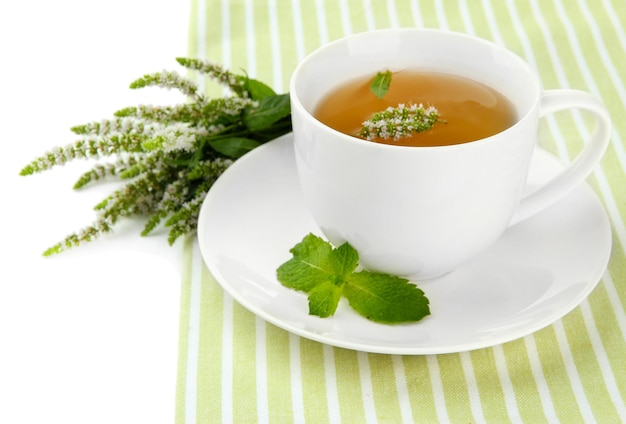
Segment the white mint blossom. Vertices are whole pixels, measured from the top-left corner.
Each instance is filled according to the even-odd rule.
[[[167,151],[181,150],[190,151],[194,149],[197,137],[206,136],[209,132],[204,128],[191,127],[187,124],[183,123],[175,123],[155,130],[153,138],[144,143],[143,147],[148,150],[160,150]]]
[[[369,140],[376,138],[398,140],[404,137],[408,137],[415,133],[423,132],[431,129],[435,123],[439,121],[439,117],[438,110],[432,106],[425,107],[420,103],[419,105],[411,104],[407,107],[405,104],[401,103],[395,108],[389,107],[384,111],[376,113],[369,119],[362,123],[362,128],[359,134],[360,137]]]

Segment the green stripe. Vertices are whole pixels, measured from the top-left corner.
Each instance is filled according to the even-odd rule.
[[[267,351],[268,396],[269,412],[269,420],[273,423],[288,423],[293,421],[293,400],[291,394],[291,376],[290,369],[291,363],[289,339],[289,333],[270,324],[266,324]]]
[[[255,4],[254,9],[255,9],[254,18],[253,17],[255,32],[258,34],[264,34],[264,37],[253,37],[255,48],[256,74],[254,77],[273,86],[273,78],[274,70],[272,64],[272,57],[273,55],[269,36],[270,24],[269,22],[268,9],[264,4]],[[236,69],[240,67],[247,68],[247,63],[243,60],[240,62],[233,62],[232,67]],[[247,35],[247,28],[241,28],[240,31]]]
[[[494,36],[490,31],[488,20],[484,10],[479,7],[471,7],[471,3],[472,2],[468,1],[469,5],[468,6],[469,12],[471,16],[471,19],[476,36],[490,40],[494,40]]]
[[[253,422],[257,416],[257,403],[256,370],[257,364],[255,355],[256,349],[256,317],[241,306],[235,302],[233,310],[233,330],[232,334],[233,340],[233,373],[232,377],[233,383],[233,416],[234,422]]]
[[[300,10],[299,19],[296,23],[295,28],[300,28],[303,34],[305,54],[309,53],[318,47],[321,43],[321,36],[317,23],[315,1],[300,1]]]
[[[246,37],[239,37],[237,34],[244,32],[246,27],[245,14],[244,8],[242,2],[236,1],[231,1],[229,4],[229,18],[228,25],[230,29],[229,39],[231,43],[230,53],[231,61],[230,68],[235,72],[240,72],[240,67],[244,69],[249,69],[247,59],[248,41]]]
[[[506,2],[499,1],[497,2],[491,2],[494,9],[494,14],[497,16],[498,26],[500,30],[499,33],[502,38],[504,45],[511,50],[528,61],[530,59],[526,57],[522,41],[514,28],[513,11],[508,9]]]
[[[205,19],[204,32],[205,30],[204,45],[204,51],[198,52],[201,58],[224,65],[224,54],[221,41],[222,37],[223,24],[221,18],[222,10],[220,1],[216,1],[196,0],[196,1],[206,3],[204,13]],[[222,88],[207,80],[207,92],[212,95],[220,95],[222,92]]]
[[[339,404],[342,422],[351,423],[366,422],[365,414],[363,406],[363,396],[360,373],[358,365],[357,352],[350,350],[336,348],[334,352],[337,384],[338,390]]]
[[[611,366],[613,374],[616,376],[616,382],[621,394],[622,398],[626,399],[626,356],[624,355],[626,351],[626,340],[621,337],[616,337],[614,332],[617,319],[611,305],[605,285],[604,280],[589,298],[589,302],[597,329]]]
[[[502,346],[506,360],[507,369],[515,395],[516,400],[521,418],[525,422],[529,422],[538,424],[547,422],[543,409],[537,386],[531,371],[531,366],[528,360],[526,348],[523,340],[517,340],[512,342],[507,343]]]
[[[509,422],[505,398],[497,371],[493,349],[481,349],[469,352],[479,393],[483,414],[487,422]]]
[[[418,12],[421,18],[424,28],[437,28],[440,26],[438,21],[436,17],[435,8],[435,0],[426,0],[424,1],[419,1],[418,6]]]
[[[572,72],[567,72],[573,68],[578,72],[578,68],[571,63],[573,57],[560,46],[566,43],[564,31],[560,37],[553,37],[550,28],[558,26],[563,32],[563,26],[557,23],[556,12],[552,3],[541,2],[536,9],[530,4],[526,5],[522,2],[516,2],[521,14],[527,17],[524,21],[524,26],[528,34],[542,83],[546,89],[561,88],[565,84],[573,88],[580,84],[580,81],[572,80]],[[577,142],[574,146],[575,151],[579,150],[581,143],[579,133],[571,112],[564,112],[550,116],[556,123],[558,132],[563,139],[569,142]],[[541,146],[554,153],[558,152],[555,139],[556,135],[544,130],[547,124],[543,123]],[[539,25],[538,13],[545,16],[546,26],[551,25],[544,34],[545,27]],[[561,60],[561,71],[556,65],[555,60]],[[551,47],[555,50],[556,57],[551,56]],[[553,44],[549,44],[551,37]],[[567,81],[560,80],[565,77]],[[570,153],[570,157],[575,156]]]
[[[350,21],[351,27],[351,32],[354,33],[363,32],[367,30],[367,23],[366,14],[364,10],[360,8],[356,10],[353,8],[349,10]]]
[[[464,26],[458,5],[453,2],[443,2],[443,8],[445,12],[446,20],[449,30],[454,31],[464,31]]]
[[[199,335],[197,380],[196,412],[197,422],[201,423],[210,422],[216,422],[221,419],[222,411],[221,398],[229,394],[222,394],[221,388],[222,382],[222,357],[221,353],[223,348],[222,319],[224,308],[223,300],[224,294],[220,287],[206,269],[202,270],[200,302],[201,313],[198,331]]]
[[[410,1],[402,1],[395,4],[398,17],[398,23],[400,27],[415,27],[417,26],[414,18],[411,6]]]
[[[339,6],[339,2],[331,0],[324,0],[324,9],[326,17],[327,35],[329,41],[335,40],[346,36],[346,29],[343,23],[343,16]],[[350,24],[351,29],[353,33],[355,28],[352,28],[352,19],[349,12],[346,15]],[[365,29],[365,17],[363,16],[361,23],[363,29]],[[381,3],[374,6],[376,11],[376,7],[381,6]]]
[[[518,2],[515,3],[518,14],[521,18],[520,20],[525,31],[525,35],[529,40],[538,70],[540,78],[545,88],[555,88],[559,87],[556,74],[551,64],[548,47],[544,39],[542,31],[534,14],[530,2]]]
[[[584,387],[586,396],[592,409],[594,415],[598,420],[602,419],[606,422],[620,422],[615,407],[609,400],[609,394],[606,388],[597,359],[593,353],[594,352],[579,308],[568,315],[564,320],[564,325],[576,367],[582,383]]]
[[[563,20],[564,24],[563,32],[571,31],[579,44],[579,48],[584,54],[584,59],[590,72],[597,76],[605,74],[605,70],[602,64],[601,58],[595,46],[595,42],[593,36],[585,18],[581,15],[579,6],[574,2],[563,2],[564,16]],[[575,66],[568,67],[569,75],[575,86],[585,90],[589,90],[592,88],[585,83],[584,75],[580,72],[576,72]],[[566,49],[572,51],[572,59],[567,61],[567,65],[576,65],[577,61],[574,56],[574,52],[575,46],[569,42],[563,45]],[[595,81],[598,86],[602,86],[602,82],[595,76]],[[567,24],[567,29],[564,25]]]
[[[461,363],[460,355],[456,354],[451,354],[447,355],[437,355],[442,383],[444,390],[445,402],[448,415],[453,422],[465,420],[466,421],[473,421],[469,400],[469,396],[467,384]]]
[[[382,422],[399,423],[402,418],[399,405],[397,386],[393,369],[392,357],[390,355],[370,354],[367,356],[370,369],[373,395],[377,418]]]
[[[183,263],[181,279],[180,312],[179,322],[178,349],[178,359],[176,391],[175,424],[185,424],[185,406],[187,377],[186,379],[189,335],[189,326],[191,291],[191,273],[194,241],[192,237],[186,237],[183,244]]]
[[[622,30],[626,24],[626,5],[622,0],[613,4],[616,13],[602,7],[593,7],[593,3],[587,6],[591,13],[590,17],[596,22],[605,45],[609,53],[611,60],[616,64],[623,64],[623,50],[618,41],[618,35],[617,30],[613,24],[611,18],[617,18],[618,24],[620,21]]]
[[[374,23],[375,29],[388,28],[391,26],[391,20],[389,16],[387,7],[383,7],[383,2],[377,2],[373,0],[372,4],[376,3],[377,5],[381,6],[379,9],[375,10],[374,17]]]
[[[407,385],[412,408],[413,416],[415,422],[424,423],[435,423],[439,422],[435,405],[435,400],[430,381],[430,376],[426,362],[426,356],[404,356],[403,360],[406,376]]]
[[[614,231],[613,233],[613,241],[612,259],[609,264],[609,270],[614,282],[618,287],[617,293],[623,310],[626,310],[626,289],[619,290],[620,285],[620,281],[623,288],[623,282],[626,277],[626,260],[624,260],[626,253],[616,241],[616,236]],[[626,194],[621,198],[626,199]]]
[[[303,403],[307,406],[304,411],[306,422],[323,424],[329,422],[329,418],[327,397],[324,360],[323,345],[317,342],[306,339],[300,339],[300,356],[302,380]]]
[[[197,38],[198,30],[198,21],[197,17],[199,12],[198,10],[199,6],[198,3],[203,0],[190,0],[189,30],[187,39],[188,39],[187,53],[189,57],[198,57],[198,36]]]
[[[558,346],[558,342],[553,328],[549,327],[538,332],[533,336],[537,347],[537,353],[540,359],[542,371],[548,386],[554,409],[557,416],[560,421],[566,423],[572,423],[583,422],[580,409],[579,408],[566,370],[564,361]]]

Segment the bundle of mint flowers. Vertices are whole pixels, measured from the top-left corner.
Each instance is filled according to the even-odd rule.
[[[124,108],[114,113],[111,119],[76,126],[71,129],[80,139],[64,147],[57,147],[35,159],[21,170],[20,175],[28,175],[44,171],[76,159],[95,159],[96,165],[78,179],[73,188],[80,189],[102,180],[115,179],[126,181],[125,185],[112,193],[95,206],[96,218],[92,224],[70,235],[44,252],[45,256],[59,253],[112,231],[113,226],[123,217],[146,216],[146,224],[141,234],[146,236],[161,225],[168,229],[168,241],[171,245],[181,236],[195,231],[201,205],[210,187],[232,162],[250,150],[291,130],[290,104],[288,94],[276,94],[271,88],[259,81],[227,70],[218,65],[196,59],[178,58],[177,62],[189,71],[217,82],[227,94],[222,97],[211,98],[201,92],[193,80],[168,71],[145,75],[130,84],[132,89],[154,86],[178,90],[185,95],[187,102],[172,106],[158,106],[142,105]]]

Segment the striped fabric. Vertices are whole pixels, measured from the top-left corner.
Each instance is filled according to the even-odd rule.
[[[626,151],[626,1],[622,0],[259,0],[192,0],[189,56],[211,59],[235,70],[243,69],[284,93],[296,63],[316,47],[350,33],[390,27],[431,27],[465,32],[501,43],[522,56],[538,71],[545,88],[578,88],[597,94],[610,109],[615,126],[607,156],[589,181],[608,212],[613,231],[613,250],[608,269],[589,298],[561,320],[535,334],[499,346],[455,354],[420,356],[398,356],[366,353],[330,347],[288,333],[254,316],[227,296],[205,268],[195,240],[185,241],[181,312],[179,368],[176,423],[376,423],[459,423],[626,422]],[[591,129],[582,113],[562,113],[545,120],[541,128],[541,146],[566,161],[575,156]]]

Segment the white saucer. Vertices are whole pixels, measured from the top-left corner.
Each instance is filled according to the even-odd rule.
[[[206,265],[218,282],[235,300],[258,316],[286,330],[304,337],[335,346],[371,352],[397,354],[433,354],[457,352],[492,346],[525,336],[550,324],[568,313],[586,298],[599,281],[607,265],[611,246],[611,230],[605,211],[592,190],[584,184],[543,212],[509,229],[497,243],[469,264],[440,278],[418,283],[430,300],[431,315],[416,324],[392,326],[374,323],[355,313],[343,298],[334,317],[324,319],[308,315],[307,295],[284,287],[275,278],[276,268],[291,257],[289,249],[310,232],[323,236],[305,208],[297,180],[291,133],[256,149],[235,162],[216,182],[203,203],[199,219],[198,232],[199,245]],[[548,179],[563,168],[556,159],[544,151],[536,150],[529,178],[530,188]]]

